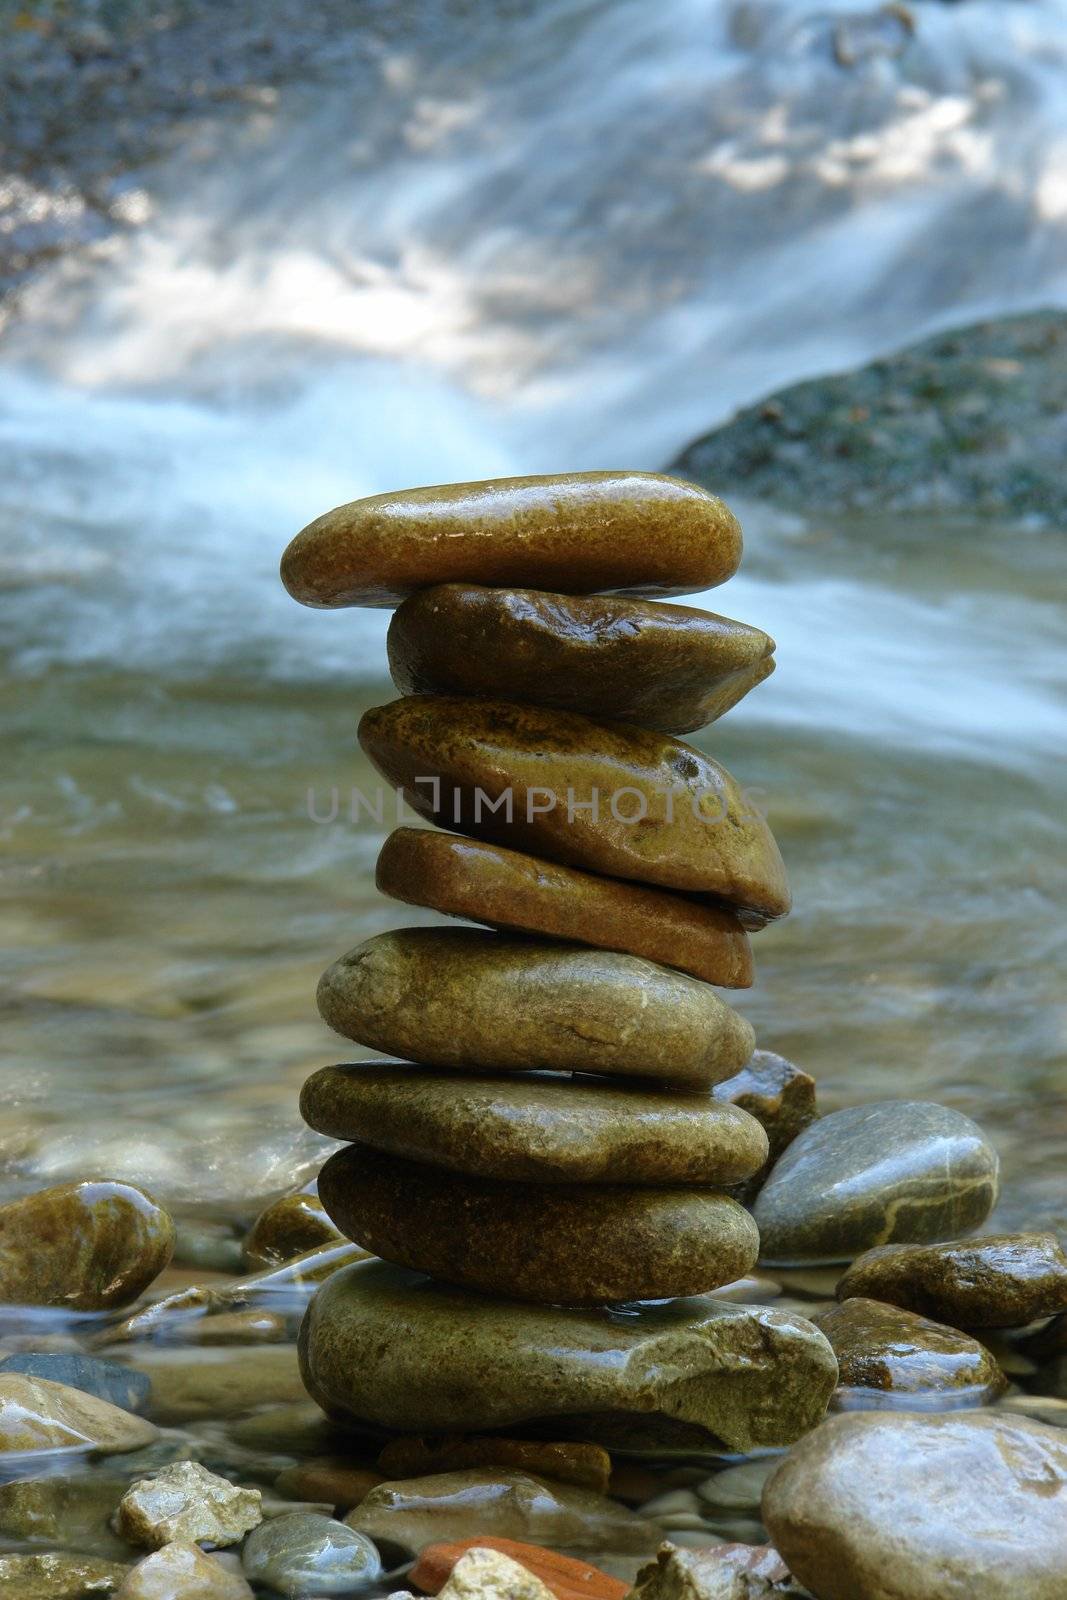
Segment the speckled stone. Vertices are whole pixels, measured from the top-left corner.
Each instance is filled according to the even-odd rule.
[[[757,628],[690,607],[613,597],[568,595],[528,589],[502,589],[469,584],[451,584],[420,591],[406,600],[393,617],[387,638],[392,679],[401,693],[440,693],[527,702],[673,733],[697,730],[726,712],[774,670],[774,641]]]
[[[940,1413],[868,1412],[832,1417],[796,1445],[767,1483],[761,1512],[774,1544],[797,1580],[822,1600],[1062,1600],[1067,1569],[1067,1440],[1059,1430],[989,1412]]]
[[[43,1378],[95,1396],[127,1411],[141,1411],[148,1397],[149,1383],[145,1377],[120,1363],[73,1352],[21,1351],[0,1359],[0,1374],[17,1373]]]
[[[659,1528],[610,1499],[581,1488],[554,1483],[518,1471],[483,1467],[378,1485],[345,1520],[347,1525],[373,1538],[389,1539],[415,1552],[441,1537],[456,1540],[475,1534],[514,1539],[572,1550],[647,1551],[659,1539]]]
[[[98,1596],[122,1595],[121,1584],[127,1569],[125,1564],[86,1555],[48,1552],[44,1553],[0,1553],[0,1591],[7,1600],[86,1600]]]
[[[255,1530],[245,1542],[242,1553],[243,1568],[249,1579],[287,1597],[342,1596],[369,1587],[381,1575],[382,1565],[377,1549],[372,1540],[344,1523],[321,1515],[295,1512],[271,1519]]]
[[[282,1197],[267,1207],[256,1220],[244,1242],[244,1257],[248,1269],[253,1272],[268,1270],[315,1248],[338,1240],[339,1236],[316,1195],[302,1191]]]
[[[382,1053],[434,1067],[498,1071],[555,1070],[646,1077],[706,1086],[734,1073],[751,1055],[754,1037],[750,1024],[722,1002],[708,984],[630,956],[463,928],[411,928],[378,935],[346,953],[325,972],[318,987],[318,1006],[323,1019],[338,1032]]]
[[[876,1245],[894,1242],[929,1242],[979,1226],[990,1213],[998,1193],[998,1157],[982,1132],[969,1118],[949,1108],[925,1102],[885,1101],[835,1112],[806,1128],[783,1153],[756,1199],[753,1211],[760,1231],[763,1259],[770,1263],[826,1263],[849,1260]]]
[[[196,1461],[177,1461],[148,1478],[142,1478],[131,1484],[118,1506],[115,1519],[116,1529],[131,1545],[155,1550],[174,1541],[227,1546],[238,1542],[262,1521],[261,1490],[241,1487],[209,1471]]]
[[[704,1297],[619,1312],[565,1310],[492,1300],[446,1287],[383,1262],[365,1262],[343,1271],[322,1287],[305,1316],[300,1343],[302,1368],[310,1392],[327,1410],[371,1427],[404,1433],[440,1434],[508,1429],[543,1418],[551,1440],[574,1434],[566,1420],[582,1416],[581,1438],[602,1443],[598,1424],[637,1421],[705,1450],[720,1439],[737,1452],[787,1444],[820,1419],[837,1379],[837,1365],[829,1344],[810,1322],[793,1314]]]
[[[377,862],[377,888],[390,897],[503,930],[561,939],[626,953],[683,971],[706,982],[729,988],[750,987],[754,973],[747,931],[732,912],[667,891],[584,872],[484,841],[428,829],[400,828],[387,839]]]
[[[737,1182],[758,1170],[766,1156],[767,1138],[758,1121],[734,1105],[720,1104],[707,1093],[652,1092],[643,1086],[584,1083],[562,1074],[475,1076],[448,1071],[363,1063],[323,1068],[305,1082],[300,1112],[312,1127],[335,1138],[365,1142],[382,1151],[468,1175],[534,1183],[574,1183],[719,1186]]]
[[[104,1310],[131,1303],[160,1274],[170,1259],[174,1244],[174,1229],[170,1217],[143,1190],[122,1182],[89,1181],[59,1185],[0,1206],[0,1301],[17,1304],[59,1306],[75,1311]]]
[[[882,1396],[890,1403],[902,1396],[920,1396],[932,1402],[940,1395],[946,1405],[983,1404],[1004,1390],[1008,1384],[993,1356],[979,1343],[956,1329],[873,1299],[855,1298],[813,1315],[813,1320],[828,1339],[838,1359],[840,1378],[839,1402],[851,1404],[873,1404]]]
[[[744,1275],[756,1262],[760,1242],[750,1215],[735,1201],[711,1189],[631,1187],[583,1184],[533,1185],[462,1176],[354,1144],[335,1153],[323,1167],[319,1182],[322,1200],[341,1231],[379,1257],[470,1289],[543,1303],[585,1305],[699,1294]]]
[[[860,1256],[839,1281],[838,1297],[864,1295],[932,1317],[957,1327],[986,1328],[1024,1326],[1032,1321],[1067,1311],[1067,1257],[1053,1233],[990,1235],[929,1245],[884,1245]]]
[[[69,1477],[47,1470],[53,1464],[46,1459],[42,1461],[43,1476],[19,1478],[0,1484],[0,1535],[7,1540],[30,1540],[75,1549],[83,1553],[124,1560],[129,1559],[129,1548],[110,1527],[111,1518],[127,1486],[125,1479],[100,1468]]]
[[[157,1438],[157,1429],[149,1422],[82,1391],[43,1379],[15,1373],[0,1374],[0,1460],[5,1452],[54,1450],[60,1448],[86,1448],[102,1453],[115,1453],[139,1448]]]
[[[239,1572],[234,1572],[213,1557],[205,1553],[194,1543],[175,1541],[137,1563],[129,1572],[113,1600],[253,1600],[253,1591]]]
[[[361,747],[390,784],[399,786],[415,813],[449,828],[584,870],[707,896],[736,908],[748,925],[756,926],[789,910],[790,900],[784,866],[770,830],[754,802],[724,769],[698,750],[671,737],[619,723],[597,722],[577,714],[506,702],[417,694],[365,712],[358,729]]]
[[[735,573],[741,558],[741,529],[723,501],[687,482],[651,473],[610,471],[512,478],[424,487],[377,495],[340,506],[311,522],[291,543],[282,557],[281,578],[292,597],[312,607],[392,606],[416,589],[455,581],[509,587],[538,584],[569,593],[609,591],[647,595],[691,594],[723,582]]]

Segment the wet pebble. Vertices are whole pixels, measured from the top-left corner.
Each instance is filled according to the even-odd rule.
[[[0,1375],[0,1453],[44,1451],[65,1448],[82,1448],[110,1454],[139,1448],[157,1439],[157,1430],[149,1421],[83,1392],[48,1380],[13,1373]]]
[[[92,1597],[121,1594],[121,1584],[127,1570],[126,1565],[86,1555],[48,1552],[44,1553],[0,1553],[0,1592],[6,1600],[88,1600]],[[123,1596],[123,1600],[134,1600],[129,1596]]]
[[[243,1488],[193,1462],[178,1462],[166,1467],[152,1477],[140,1479],[130,1486],[116,1510],[115,1528],[132,1545],[153,1550],[175,1541],[223,1546],[236,1543],[262,1520],[260,1490]]]
[[[203,1552],[196,1543],[175,1541],[143,1559],[131,1569],[113,1600],[252,1600],[253,1592],[245,1578],[231,1570],[218,1559]]]
[[[252,1272],[266,1270],[325,1244],[338,1241],[341,1236],[316,1195],[302,1191],[282,1197],[266,1208],[255,1221],[244,1242],[243,1251],[245,1266]]]
[[[149,1394],[150,1384],[146,1376],[119,1363],[82,1354],[25,1351],[6,1356],[0,1362],[0,1375],[10,1372],[47,1379],[95,1396],[127,1411],[137,1412],[142,1410]]]
[[[336,1596],[353,1593],[372,1584],[381,1575],[382,1565],[377,1548],[371,1539],[343,1523],[325,1517],[295,1512],[264,1523],[247,1538],[241,1555],[246,1577],[288,1596]]]
[[[1006,1380],[993,1356],[981,1343],[956,1329],[876,1300],[855,1297],[812,1317],[831,1343],[838,1360],[840,1377],[836,1400],[839,1405],[869,1405],[899,1401],[902,1397],[940,1405],[983,1404],[1006,1388]]]
[[[870,1250],[854,1261],[838,1285],[838,1297],[863,1296],[889,1303],[961,1328],[1021,1327],[1040,1318],[1067,1311],[1067,1256],[1053,1233],[1032,1233],[988,1236],[923,1245],[893,1244]]]
[[[14,1304],[60,1306],[79,1311],[97,1311],[132,1303],[164,1269],[173,1253],[174,1229],[170,1218],[144,1190],[122,1182],[89,1181],[48,1188],[0,1207],[0,1300]]]

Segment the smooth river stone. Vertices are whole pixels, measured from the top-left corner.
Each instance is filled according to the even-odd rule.
[[[654,596],[692,593],[724,583],[738,569],[742,547],[741,528],[723,501],[690,483],[653,473],[608,471],[502,479],[424,487],[377,495],[339,506],[308,525],[289,545],[281,561],[281,579],[291,595],[306,605],[322,608],[353,606],[392,607],[414,590],[456,582],[505,587],[537,585],[575,594],[605,591]]]
[[[284,1196],[267,1207],[256,1220],[244,1242],[243,1252],[248,1271],[255,1272],[269,1270],[309,1251],[338,1240],[339,1236],[316,1195],[302,1191]]]
[[[775,841],[755,802],[722,767],[701,752],[669,736],[618,723],[598,722],[578,714],[501,701],[416,694],[367,711],[359,722],[359,740],[368,757],[417,814],[447,827],[580,869],[705,896],[737,908],[748,925],[757,926],[790,910],[790,898],[784,866]]]
[[[763,1496],[762,1515],[773,1542],[797,1580],[822,1600],[1063,1600],[1067,1570],[1067,1438],[1057,1429],[988,1412],[935,1414],[870,1412],[833,1417],[797,1444],[769,1480]]]
[[[548,1184],[571,1183],[720,1186],[737,1182],[757,1171],[765,1158],[768,1138],[758,1122],[738,1107],[717,1102],[707,1093],[675,1094],[622,1084],[583,1083],[561,1074],[475,1076],[409,1066],[363,1063],[322,1068],[307,1080],[301,1094],[301,1114],[312,1127],[335,1138],[366,1143],[388,1153],[471,1176]]]
[[[128,1305],[165,1269],[174,1248],[174,1229],[170,1217],[143,1190],[123,1182],[93,1181],[58,1185],[0,1206],[0,1300],[14,1304],[60,1306],[75,1311],[95,1311]]]
[[[686,972],[706,982],[730,988],[750,987],[754,975],[748,935],[736,916],[725,909],[641,884],[601,877],[488,842],[425,829],[400,828],[387,839],[377,860],[377,889],[393,898],[501,929],[556,938],[630,954]]]
[[[0,1463],[4,1453],[42,1451],[69,1448],[91,1449],[101,1453],[117,1453],[137,1449],[157,1439],[157,1430],[150,1422],[84,1392],[48,1380],[15,1373],[0,1374]]]
[[[873,1299],[852,1298],[812,1317],[833,1347],[840,1368],[839,1402],[846,1405],[892,1404],[907,1396],[948,1406],[985,1403],[1006,1388],[1006,1381],[993,1356],[976,1340],[951,1327]]]
[[[831,1263],[851,1260],[872,1247],[892,1242],[930,1242],[980,1226],[992,1209],[998,1193],[998,1157],[980,1129],[966,1116],[949,1108],[926,1102],[886,1101],[842,1110],[815,1121],[789,1145],[753,1203],[762,1242],[761,1257],[769,1264]]]
[[[714,1086],[715,1098],[742,1108],[759,1121],[768,1135],[770,1161],[774,1163],[802,1130],[817,1118],[815,1079],[783,1057],[772,1052],[757,1049],[738,1073]]]
[[[723,714],[774,670],[774,641],[759,629],[707,612],[681,606],[628,599],[452,584],[416,592],[397,610],[388,632],[388,653],[392,678],[400,693],[439,693],[527,702],[673,733],[696,731]]]
[[[1067,1311],[1067,1257],[1053,1233],[992,1235],[931,1245],[886,1245],[861,1255],[839,1281],[838,1297],[864,1295],[965,1328],[1020,1327],[1038,1319]]]
[[[734,1074],[750,1058],[755,1040],[751,1026],[701,981],[628,955],[464,928],[411,928],[375,936],[340,958],[322,975],[317,1002],[324,1021],[339,1033],[377,1051],[428,1066],[509,1072],[541,1069],[654,1078],[706,1086]]]
[[[494,1300],[447,1287],[383,1262],[368,1261],[343,1270],[322,1287],[305,1316],[300,1338],[301,1365],[309,1391],[327,1411],[389,1432],[437,1434],[508,1429],[546,1418],[547,1437],[559,1439],[569,1417],[587,1416],[594,1425],[583,1436],[596,1442],[598,1422],[635,1419],[676,1430],[697,1447],[712,1448],[720,1441],[736,1452],[787,1445],[820,1420],[837,1380],[837,1364],[828,1342],[808,1320],[764,1306],[745,1306],[706,1297],[629,1309],[581,1311]]]
[[[551,1304],[588,1305],[699,1294],[746,1275],[757,1259],[760,1241],[750,1215],[735,1201],[711,1189],[630,1187],[580,1184],[533,1185],[457,1175],[353,1143],[334,1154],[320,1172],[320,1194],[331,1217],[348,1237],[383,1259],[426,1272],[444,1281],[494,1294]]]
[[[15,1372],[46,1379],[95,1396],[127,1411],[141,1411],[147,1400],[150,1387],[147,1379],[120,1363],[72,1352],[20,1351],[0,1359],[0,1375]]]

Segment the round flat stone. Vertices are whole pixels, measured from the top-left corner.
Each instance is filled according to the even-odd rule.
[[[614,597],[559,594],[451,583],[414,594],[396,611],[387,635],[390,670],[399,692],[476,696],[532,703],[679,734],[701,728],[726,712],[774,670],[774,641],[755,627],[688,607]]]
[[[443,1281],[490,1293],[549,1304],[590,1305],[698,1294],[743,1276],[756,1261],[760,1242],[752,1219],[737,1202],[712,1190],[579,1185],[538,1186],[464,1177],[354,1144],[334,1153],[320,1172],[320,1195],[331,1217],[346,1235],[382,1259],[432,1274]]]
[[[379,1260],[343,1270],[322,1287],[305,1316],[300,1343],[302,1369],[311,1394],[328,1410],[380,1431],[433,1435],[507,1429],[545,1419],[546,1438],[561,1439],[575,1416],[636,1419],[675,1427],[691,1446],[708,1450],[720,1441],[736,1452],[786,1445],[820,1420],[837,1378],[837,1363],[828,1343],[809,1321],[791,1313],[704,1297],[614,1311],[548,1308],[465,1293]]]
[[[377,888],[393,898],[496,928],[563,939],[630,954],[690,973],[706,982],[732,988],[750,987],[753,976],[751,951],[746,930],[731,912],[648,886],[617,881],[556,864],[488,842],[425,829],[399,828],[386,840],[377,863]]]
[[[323,1514],[292,1512],[265,1521],[248,1536],[242,1550],[242,1566],[247,1577],[287,1597],[344,1596],[372,1586],[383,1572],[378,1550],[371,1538]]]
[[[319,981],[318,1004],[323,1019],[339,1033],[384,1054],[436,1067],[498,1071],[557,1070],[654,1078],[706,1086],[736,1072],[750,1058],[755,1039],[750,1024],[722,1002],[707,984],[632,956],[464,928],[414,928],[375,936],[337,960]]]
[[[313,607],[392,606],[416,589],[457,582],[504,587],[538,585],[576,594],[610,591],[648,595],[692,593],[724,582],[738,569],[742,545],[740,526],[721,500],[690,483],[652,473],[611,471],[513,478],[425,487],[378,495],[343,505],[316,519],[291,542],[281,561],[281,579],[295,599]]]
[[[1067,1311],[1067,1257],[1053,1233],[984,1236],[929,1245],[885,1245],[867,1252],[855,1260],[838,1284],[838,1297],[865,1295],[963,1328],[1020,1327],[1039,1319]]]
[[[753,801],[723,768],[696,749],[669,736],[618,723],[597,722],[578,714],[503,701],[416,694],[364,713],[358,735],[368,757],[418,814],[449,828],[584,870],[707,896],[737,908],[748,925],[756,926],[789,910],[790,898],[783,863],[767,824]]]
[[[301,1096],[301,1115],[318,1132],[462,1174],[540,1184],[573,1183],[722,1186],[743,1180],[759,1169],[768,1147],[766,1134],[755,1119],[736,1106],[719,1103],[707,1093],[673,1094],[624,1085],[589,1084],[558,1074],[478,1076],[401,1065],[359,1064],[321,1068],[306,1081]]]
[[[60,1306],[79,1311],[104,1310],[131,1303],[165,1269],[174,1248],[174,1227],[168,1214],[144,1191],[127,1183],[96,1180],[55,1186],[0,1206],[0,1300],[14,1304]]]
[[[0,1359],[0,1374],[17,1373],[49,1380],[97,1397],[125,1411],[140,1412],[147,1401],[150,1388],[148,1379],[121,1363],[73,1352],[19,1351]]]
[[[811,1124],[788,1146],[754,1202],[753,1212],[760,1230],[763,1260],[782,1265],[849,1261],[874,1246],[894,1242],[929,1242],[979,1226],[990,1213],[998,1193],[998,1156],[975,1123],[957,1111],[927,1102],[888,1101],[837,1111]]]
[[[100,1453],[114,1454],[143,1447],[157,1439],[157,1430],[150,1422],[83,1391],[44,1379],[11,1372],[0,1374],[0,1461],[5,1452],[47,1451],[67,1448],[90,1449]]]
[[[949,1406],[986,1403],[1008,1385],[995,1359],[979,1342],[956,1329],[872,1299],[856,1297],[815,1315],[813,1319],[830,1342],[838,1359],[840,1372],[838,1402],[844,1405],[892,1404],[904,1397],[921,1396],[926,1402]]]
[[[1062,1600],[1067,1562],[1067,1439],[1059,1429],[987,1412],[937,1414],[869,1412],[832,1417],[796,1445],[766,1484],[762,1504],[763,1521],[795,1580],[824,1600]]]

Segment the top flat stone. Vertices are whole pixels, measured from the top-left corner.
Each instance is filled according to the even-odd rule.
[[[696,730],[724,714],[774,669],[774,640],[757,628],[694,608],[612,596],[569,595],[525,589],[500,589],[468,584],[450,584],[423,590],[409,597],[394,615],[387,638],[391,675],[401,694],[424,692],[495,698],[544,705],[674,733]]]
[[[417,589],[452,582],[555,589],[571,593],[613,592],[654,596],[690,593],[721,584],[737,570],[742,550],[741,527],[722,501],[690,483],[650,472],[596,472],[502,479],[417,488],[369,497],[335,508],[308,525],[288,546],[281,563],[281,578],[291,596],[318,609],[351,606],[391,607]]]

